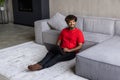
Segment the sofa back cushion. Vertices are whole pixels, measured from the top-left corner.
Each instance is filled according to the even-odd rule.
[[[67,25],[65,21],[65,16],[59,13],[56,13],[55,15],[48,20],[48,23],[53,29],[58,30],[60,31],[66,27],[67,27]]]
[[[42,35],[43,35],[42,39],[43,37],[43,43],[45,43],[56,44],[58,37],[60,33],[60,31],[54,30],[47,30],[49,31],[44,31]]]
[[[115,35],[116,35],[120,36],[120,20],[116,20],[115,25]]]
[[[77,21],[76,26],[77,27],[81,30],[83,30],[83,17],[77,17]]]
[[[84,25],[83,29],[84,31],[93,32],[105,34],[112,35],[114,34],[114,23],[115,21],[111,19],[104,18],[96,17],[84,17]]]

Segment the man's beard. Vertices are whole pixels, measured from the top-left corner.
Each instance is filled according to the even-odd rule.
[[[72,27],[69,27],[70,30],[74,29],[75,27],[76,26]]]

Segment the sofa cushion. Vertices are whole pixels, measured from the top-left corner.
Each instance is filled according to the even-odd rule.
[[[84,33],[83,31],[84,37],[86,41],[99,42],[99,43],[109,39],[113,37],[112,35],[101,34],[99,33],[87,32],[84,31]]]
[[[44,43],[56,44],[57,39],[60,33],[60,31],[53,30],[49,30],[44,32],[43,33],[43,39]],[[87,41],[85,39],[85,41],[81,49],[80,48],[80,52],[95,45],[99,42]]]
[[[120,37],[120,20],[117,20],[115,23],[115,35],[119,35]]]
[[[53,16],[53,17],[48,20],[48,24],[53,28],[57,30],[61,30],[66,27],[67,27],[67,25],[65,21],[65,16],[61,15],[63,14],[57,13]]]
[[[89,49],[85,50],[78,54],[77,55],[76,60],[77,58],[76,62],[77,60],[76,65],[76,74],[87,78],[91,80],[120,80],[120,75],[119,77],[120,71],[120,37],[118,36],[113,37],[112,39],[105,41],[104,42],[94,46],[91,48],[87,48]]]
[[[111,40],[104,41],[104,42],[97,45],[84,51],[80,54],[77,54],[80,56],[94,60],[106,63],[118,66],[120,66],[120,37],[118,36],[116,36],[110,39]]]
[[[44,32],[43,33],[43,42],[46,43],[56,44],[56,42],[60,33],[60,31],[54,30],[49,30]]]
[[[85,41],[82,47],[79,52],[83,51],[97,44],[97,42],[87,41]]]
[[[84,31],[93,32],[106,34],[113,35],[114,33],[114,20],[111,19],[101,18],[96,17],[98,18],[85,17],[84,20],[84,28],[83,26],[84,30]]]
[[[87,32],[83,32],[85,40],[86,43],[85,44],[87,43],[88,44],[90,45],[90,43],[93,44],[99,43],[109,39],[113,37],[114,36],[102,34],[96,33]],[[55,44],[60,33],[60,31],[54,30],[47,30],[49,31],[44,31],[43,34],[43,42],[54,44]]]
[[[79,56],[78,55],[76,59],[75,70],[76,74],[82,77],[86,78],[90,80],[120,80],[120,74],[119,76],[120,72],[120,67],[118,66],[113,65],[102,62],[97,61],[87,58]],[[98,55],[97,57],[99,57]]]
[[[48,19],[43,19],[45,20],[39,20],[34,22],[34,26],[35,34],[35,42],[40,43],[38,44],[43,44],[42,36],[42,32],[48,30],[50,30],[50,28],[47,22]]]
[[[83,31],[83,18],[81,17],[77,17],[77,21],[76,26],[77,27],[81,30]]]

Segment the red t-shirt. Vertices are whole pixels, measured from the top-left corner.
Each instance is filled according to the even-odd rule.
[[[69,30],[69,28],[66,28],[62,30],[58,38],[58,40],[61,40],[61,45],[59,45],[63,48],[67,48],[71,49],[77,47],[78,45],[78,43],[84,43],[84,37],[82,31],[80,29],[76,28],[72,30]]]

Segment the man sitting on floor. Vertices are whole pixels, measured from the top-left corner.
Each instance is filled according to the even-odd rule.
[[[31,65],[28,66],[28,69],[32,71],[39,70],[50,67],[51,66],[59,62],[64,61],[70,60],[74,58],[75,58],[76,53],[80,50],[84,42],[84,37],[82,31],[80,29],[76,28],[76,25],[77,17],[73,15],[69,15],[65,18],[66,24],[67,22],[68,27],[64,28],[61,32],[58,38],[57,45],[60,46],[60,47],[63,51],[61,54],[61,50],[60,52],[59,48],[52,48],[52,49],[48,51],[47,55],[39,62],[35,64]]]

